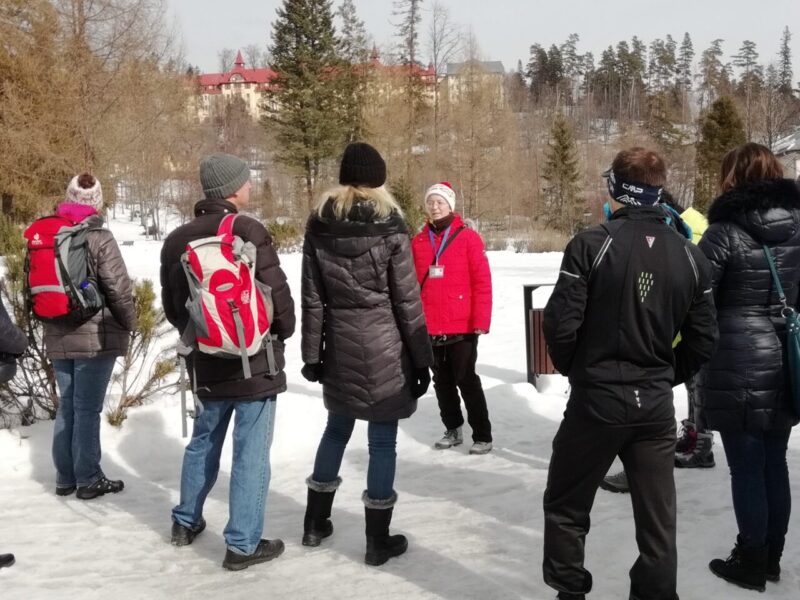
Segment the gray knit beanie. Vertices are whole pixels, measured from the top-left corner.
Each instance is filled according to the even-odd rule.
[[[250,178],[250,171],[248,165],[238,157],[229,154],[215,153],[201,160],[199,172],[201,185],[206,199],[225,199],[230,197],[238,191]]]

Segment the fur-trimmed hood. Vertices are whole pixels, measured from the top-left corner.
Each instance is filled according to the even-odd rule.
[[[773,179],[749,182],[732,189],[718,197],[712,204],[709,210],[708,219],[710,224],[727,221],[735,223],[759,241],[766,243],[780,243],[795,235],[800,227],[800,189],[795,181],[788,179]]]

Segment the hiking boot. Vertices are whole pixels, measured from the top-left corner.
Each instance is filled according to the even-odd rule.
[[[460,427],[446,430],[443,437],[435,443],[435,449],[447,449],[459,445],[463,443],[462,429]]]
[[[237,571],[245,569],[253,565],[269,561],[281,555],[285,549],[284,544],[280,539],[271,540],[261,539],[255,552],[250,555],[244,555],[238,554],[229,549],[226,552],[222,565],[226,570]]]
[[[330,484],[322,484],[314,481],[309,478],[308,483],[307,506],[304,521],[304,531],[302,539],[302,546],[318,547],[323,539],[333,534],[333,527],[330,517],[336,489],[341,481],[340,477]],[[322,489],[327,489],[333,487],[332,491],[318,491]],[[312,485],[318,489],[312,489]]]
[[[741,537],[737,537],[737,542],[727,559],[714,559],[709,564],[710,570],[719,577],[742,588],[755,590],[763,592],[766,587],[766,573],[767,551],[766,546],[754,548],[747,548],[741,545]]]
[[[15,558],[13,554],[2,554],[0,557],[0,568],[12,566],[15,562]]]
[[[173,522],[171,533],[171,544],[175,546],[183,546],[190,545],[197,536],[205,530],[206,523],[202,516],[196,526],[192,527],[185,526],[176,522]]]
[[[55,491],[56,495],[62,497],[70,495],[76,491],[76,486],[57,486]]]
[[[676,444],[675,451],[676,455],[691,452],[695,446],[697,438],[697,431],[694,423],[687,419],[686,419],[681,422],[681,427]]]
[[[389,535],[389,527],[393,513],[393,508],[371,508],[365,507],[366,535],[366,543],[365,564],[373,566],[378,566],[383,564],[393,557],[399,556],[407,550],[408,544],[406,537],[402,535]]]
[[[476,441],[469,450],[469,454],[476,455],[481,455],[489,453],[493,448],[492,442]]]
[[[628,493],[630,490],[626,472],[623,470],[613,475],[608,475],[601,481],[600,486],[603,489],[610,492],[619,493]]]
[[[772,543],[768,541],[767,550],[767,560],[765,574],[766,580],[772,582],[779,582],[781,573],[780,562],[784,546],[784,541]]]
[[[121,492],[124,488],[124,483],[120,480],[110,480],[103,476],[92,484],[88,486],[79,486],[77,489],[77,497],[84,500],[91,499],[110,493],[116,493]]]
[[[694,446],[688,451],[680,454],[676,451],[675,460],[675,468],[713,468],[715,465],[714,455],[711,449],[713,445],[713,433],[709,432],[695,432],[696,437]]]

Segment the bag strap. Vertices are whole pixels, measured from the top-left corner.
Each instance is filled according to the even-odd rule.
[[[440,257],[444,252],[444,251],[461,232],[466,229],[466,225],[462,225],[447,239],[444,245],[440,248],[439,255]],[[430,272],[430,268],[425,273],[421,282],[420,283],[420,290],[422,289],[428,278]],[[436,265],[436,252],[434,252],[434,259],[430,266]]]
[[[794,310],[788,306],[786,297],[776,266],[774,258],[771,251],[767,245],[762,245],[763,250],[767,260],[778,296],[784,310]]]
[[[217,236],[233,235],[233,230],[234,222],[237,216],[236,212],[225,216],[220,223],[219,228],[218,226]]]

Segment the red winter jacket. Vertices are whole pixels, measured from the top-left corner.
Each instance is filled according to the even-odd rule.
[[[465,225],[460,215],[455,214],[449,233],[451,240],[439,258],[439,265],[444,267],[444,278],[433,278],[426,276],[434,260],[434,251],[430,241],[428,224],[411,242],[417,276],[421,286],[421,295],[429,334],[433,336],[447,334],[467,334],[480,330],[488,332],[490,327],[492,298],[491,275],[482,239],[479,234]],[[434,237],[437,249],[441,246],[444,231]]]

